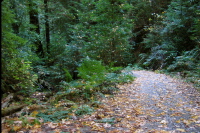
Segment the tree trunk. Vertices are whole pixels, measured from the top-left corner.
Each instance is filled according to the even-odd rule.
[[[38,13],[36,9],[34,9],[38,6],[36,4],[31,1],[30,2],[29,6],[30,10],[29,12],[30,18],[30,24],[34,25],[35,27],[30,29],[31,31],[35,31],[38,35],[40,35],[40,31],[39,22]],[[36,46],[37,50],[36,48],[36,54],[41,57],[45,57],[44,56],[43,46],[39,38],[37,36],[34,42]]]
[[[44,0],[45,10],[45,24],[46,38],[46,44],[47,54],[51,53],[50,52],[49,50],[50,42],[50,30],[49,23],[48,12],[49,14],[48,9],[48,0]]]
[[[15,16],[15,20],[18,20],[13,23],[12,24],[12,28],[14,33],[18,35],[19,33],[19,29],[20,25],[19,27],[19,21],[18,17],[16,17],[18,14],[18,10],[17,3],[18,5],[17,1],[13,0],[15,1],[11,1],[10,3],[11,5],[10,9],[11,7],[11,11],[12,9]]]

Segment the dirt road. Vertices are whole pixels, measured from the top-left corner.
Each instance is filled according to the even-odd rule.
[[[143,113],[147,118],[144,123],[140,128],[144,132],[148,132],[152,130],[164,131],[173,132],[185,132],[192,133],[190,132],[199,133],[200,131],[200,114],[199,97],[199,93],[190,85],[175,79],[169,77],[163,74],[157,74],[153,72],[145,71],[133,71],[133,74],[137,77],[131,86],[136,94],[140,100],[138,102],[143,106],[142,109]]]
[[[146,71],[132,71],[133,75],[137,77],[134,82],[127,84],[123,85],[119,85],[120,91],[113,97],[108,96],[100,101],[103,103],[101,107],[96,112],[82,120],[90,127],[89,132],[93,132],[122,133],[183,133],[200,133],[200,118],[199,93],[193,87],[193,86],[176,79],[170,77],[163,74],[158,74],[154,72]],[[88,128],[81,128],[80,132],[88,132]]]

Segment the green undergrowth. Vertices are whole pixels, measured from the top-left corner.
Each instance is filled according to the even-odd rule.
[[[200,91],[200,51],[199,47],[197,47],[189,51],[185,51],[181,53],[181,55],[174,57],[173,61],[168,65],[166,65],[166,67],[159,71],[172,76],[173,77],[180,78],[185,81],[188,82],[193,83],[196,88]]]
[[[115,67],[112,65],[108,66],[104,66],[100,61],[89,59],[85,59],[82,63],[78,68],[78,75],[80,79],[74,80],[71,81],[71,77],[69,73],[65,69],[66,73],[66,81],[63,81],[60,85],[60,90],[48,101],[49,105],[47,109],[39,111],[37,117],[41,118],[45,121],[58,121],[62,119],[75,119],[83,115],[92,113],[97,108],[98,108],[101,103],[99,99],[104,97],[105,94],[112,96],[120,89],[116,85],[126,83],[133,81],[134,79],[133,75],[132,75],[130,67],[125,68],[119,67]]]
[[[163,73],[171,76],[172,77],[177,78],[189,83],[192,83],[197,90],[200,91],[200,69],[196,70],[192,70],[176,71],[170,72],[166,70],[157,70],[154,72],[159,73]]]

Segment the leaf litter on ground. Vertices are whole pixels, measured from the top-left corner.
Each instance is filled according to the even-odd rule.
[[[170,77],[163,74],[158,74],[153,72],[147,71],[132,71],[133,75],[137,76],[136,80],[131,83],[126,84],[122,85],[118,85],[119,91],[113,96],[109,95],[105,95],[105,97],[100,99],[101,104],[96,108],[95,112],[78,117],[74,116],[77,114],[73,113],[74,119],[63,118],[60,122],[45,122],[35,123],[28,127],[24,128],[20,121],[14,123],[16,124],[13,130],[17,132],[27,129],[31,132],[38,132],[43,133],[54,132],[59,133],[64,132],[68,132],[87,133],[85,132],[96,133],[102,132],[111,133],[148,133],[152,132],[157,133],[168,133],[191,132],[198,133],[200,130],[200,112],[199,99],[200,95],[199,92],[194,89],[192,85]],[[9,125],[3,125],[3,129],[2,132],[7,132],[10,127],[5,127]],[[34,117],[38,112],[33,112]]]

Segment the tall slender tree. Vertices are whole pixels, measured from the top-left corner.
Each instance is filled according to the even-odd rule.
[[[46,40],[46,50],[48,51],[46,51],[49,55],[50,51],[50,49],[49,51],[50,47],[50,30],[49,23],[49,19],[48,14],[49,16],[48,5],[48,0],[44,0],[45,12],[45,26]]]
[[[44,52],[42,43],[39,36],[40,36],[40,27],[38,11],[38,7],[36,1],[29,1],[29,8],[30,22],[31,26],[30,30],[33,31],[35,31],[36,35],[35,33],[34,38],[33,44],[34,42],[36,46],[36,51],[37,55],[41,56],[39,57],[44,57]]]

